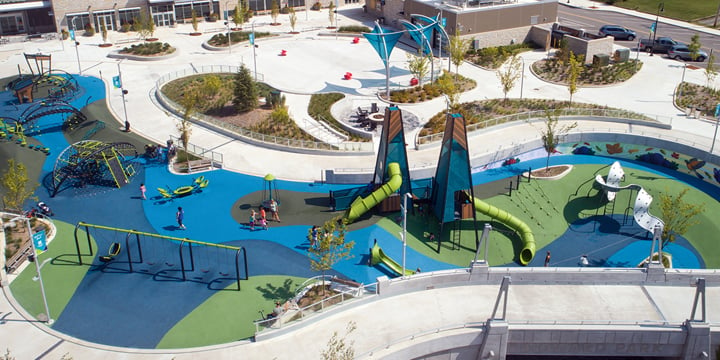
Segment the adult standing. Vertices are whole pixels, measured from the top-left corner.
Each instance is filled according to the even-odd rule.
[[[551,252],[549,251],[547,251],[544,263],[544,267],[548,267],[548,266],[550,262],[551,256]]]
[[[270,210],[273,216],[273,218],[275,221],[280,222],[278,207],[278,205],[275,199],[270,199]]]
[[[183,224],[184,216],[184,211],[182,207],[178,207],[178,209],[176,213],[176,218],[179,228],[184,230],[185,229],[186,229],[185,225]]]

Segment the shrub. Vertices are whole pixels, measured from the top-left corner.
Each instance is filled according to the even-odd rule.
[[[322,5],[319,1],[317,2],[316,2],[312,5],[311,10],[319,11],[322,7]]]
[[[95,34],[95,29],[93,28],[91,24],[87,24],[84,29],[85,31],[85,36],[94,36]]]
[[[130,31],[132,26],[131,24],[126,22],[121,25],[120,32],[126,33]]]
[[[341,26],[338,30],[338,32],[347,33],[368,33],[372,31],[369,27],[365,26],[362,26],[355,25],[351,26]]]

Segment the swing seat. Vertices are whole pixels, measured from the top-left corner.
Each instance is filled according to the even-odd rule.
[[[121,250],[121,246],[120,243],[114,242],[110,245],[108,252],[108,255],[104,256],[101,256],[100,259],[103,262],[108,262],[112,260],[119,254]]]

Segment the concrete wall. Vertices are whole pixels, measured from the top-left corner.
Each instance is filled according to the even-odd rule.
[[[593,60],[593,55],[600,54],[612,55],[613,49],[614,39],[611,37],[592,39],[580,38],[566,35],[564,38],[568,43],[568,47],[574,54],[581,54],[585,56],[585,64],[590,64]]]

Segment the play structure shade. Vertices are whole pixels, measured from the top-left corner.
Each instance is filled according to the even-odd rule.
[[[389,181],[381,186],[365,198],[359,197],[356,198],[346,212],[344,217],[347,223],[351,223],[370,209],[377,205],[385,199],[397,191],[400,187],[402,183],[402,179],[399,163],[390,163],[388,166]]]
[[[403,194],[411,192],[411,185],[403,123],[401,110],[395,106],[390,106],[385,109],[385,117],[384,117],[373,181],[376,184],[384,183],[390,180],[389,167],[385,164],[397,163],[401,172],[402,182],[399,193]]]
[[[638,191],[633,209],[633,215],[636,222],[640,227],[652,233],[657,225],[664,227],[664,222],[659,218],[650,214],[649,208],[654,198],[640,185],[636,184],[631,184],[624,186],[620,186],[620,181],[624,176],[624,172],[619,162],[615,161],[611,166],[606,181],[599,173],[596,177],[596,181],[602,188],[605,191],[608,202],[612,202],[615,198],[616,192],[628,189]]]
[[[363,35],[373,47],[376,51],[387,68],[389,58],[393,49],[398,41],[402,36],[404,32],[397,32],[387,33],[376,23],[372,32],[363,34]]]
[[[401,21],[402,25],[406,28],[408,32],[413,39],[418,45],[422,51],[424,55],[428,55],[432,53],[432,48],[429,39],[433,38],[432,37],[432,33],[434,28],[434,23],[426,26],[422,26],[405,21]]]
[[[466,126],[464,117],[460,114],[448,114],[436,172],[432,199],[434,212],[441,223],[447,223],[455,220],[455,191],[472,190],[472,183],[469,156],[467,145]]]

